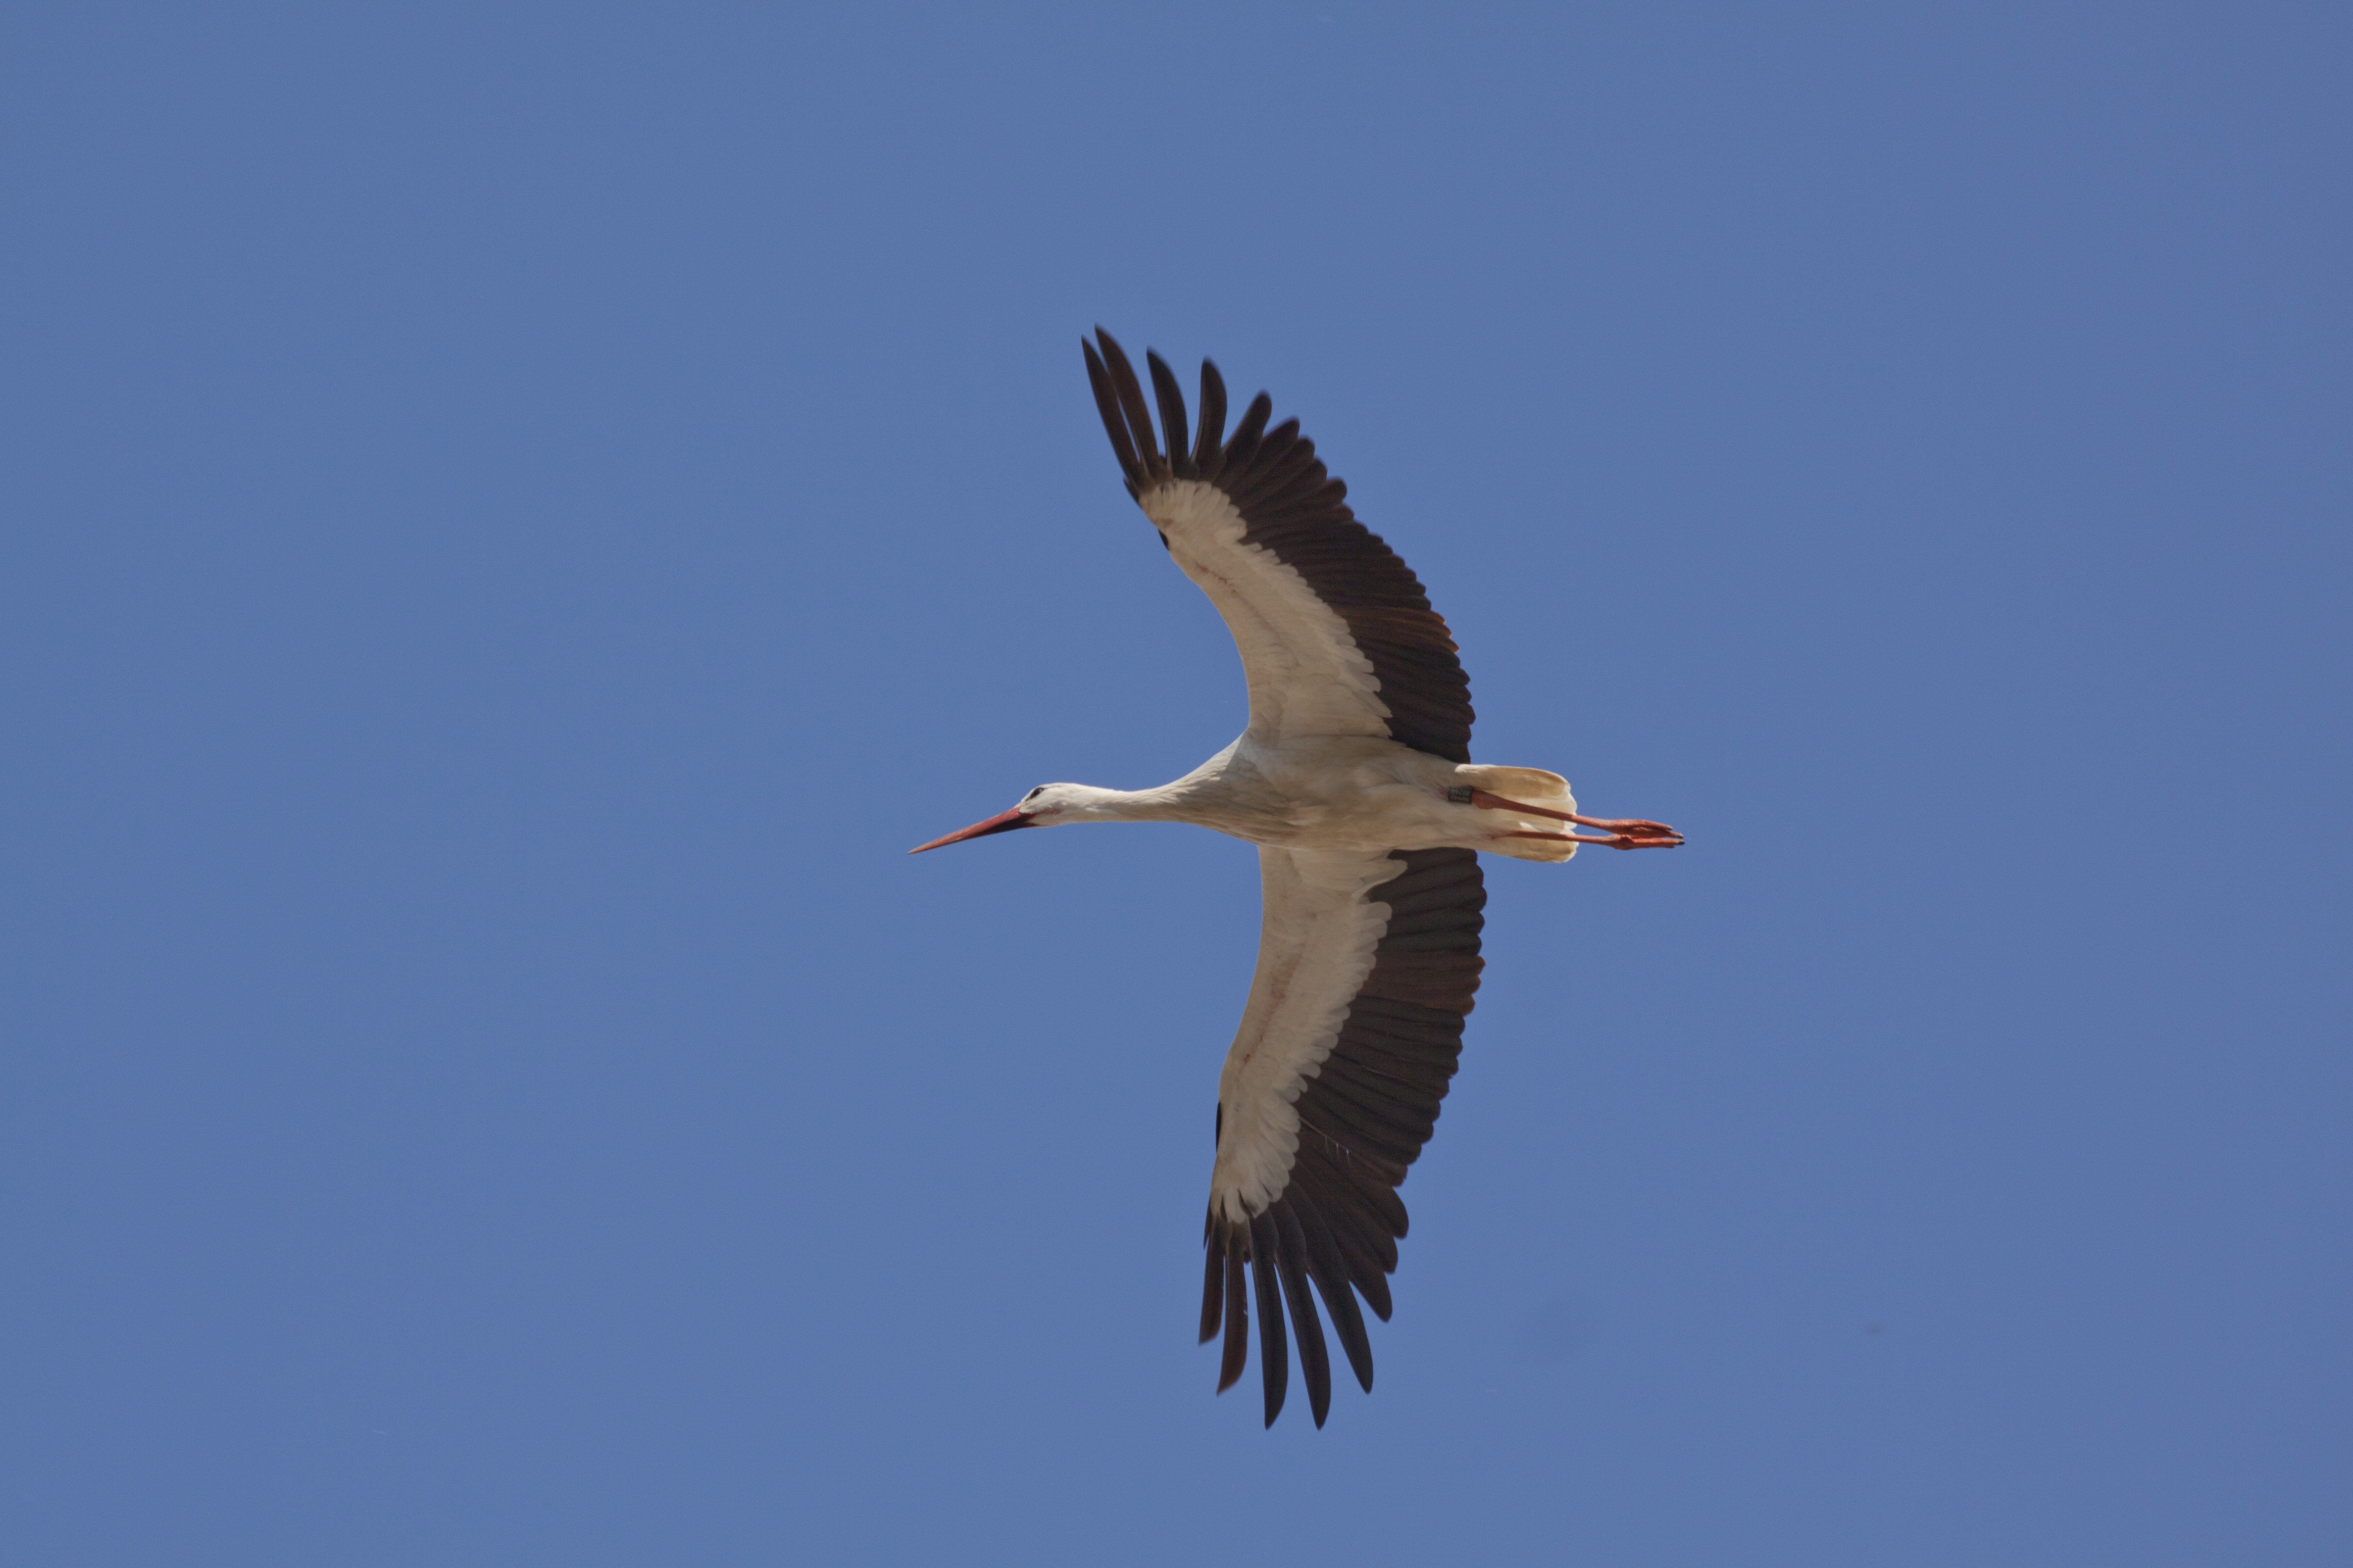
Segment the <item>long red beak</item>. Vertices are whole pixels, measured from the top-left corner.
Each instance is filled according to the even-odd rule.
[[[1032,826],[1032,821],[1017,807],[969,826],[919,846],[907,853],[919,853],[957,842]]]

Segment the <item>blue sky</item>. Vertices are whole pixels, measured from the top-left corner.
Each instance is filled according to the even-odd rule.
[[[1648,1564],[2327,1563],[2353,1552],[2347,716],[2353,30],[2333,7],[1256,8],[790,11],[735,6],[16,11],[0,65],[0,1531],[28,1564],[1555,1562]],[[1176,826],[1009,837],[911,860],[901,852],[1057,778],[1134,788],[1185,772],[1240,729],[1244,696],[1225,632],[1128,504],[1086,391],[1076,339],[1097,322],[1294,414],[1457,628],[1480,713],[1477,756],[1567,773],[1588,809],[1674,822],[1686,850],[1491,868],[1486,985],[1413,1206],[1376,1391],[1266,1431],[1192,1340],[1216,1072],[1248,984],[1257,886],[1248,847]]]

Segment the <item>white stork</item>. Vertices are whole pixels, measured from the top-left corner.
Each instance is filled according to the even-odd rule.
[[[1260,955],[1240,1025],[1220,1074],[1200,1333],[1203,1343],[1225,1328],[1219,1392],[1236,1383],[1248,1363],[1247,1271],[1257,1289],[1266,1424],[1282,1408],[1290,1367],[1281,1306],[1286,1302],[1318,1427],[1329,1410],[1329,1356],[1306,1283],[1312,1279],[1359,1383],[1372,1389],[1371,1351],[1352,1287],[1384,1321],[1407,1213],[1395,1190],[1433,1131],[1478,984],[1484,894],[1478,851],[1562,863],[1586,843],[1627,849],[1681,845],[1682,835],[1660,823],[1580,816],[1566,780],[1545,770],[1471,764],[1467,747],[1473,714],[1455,645],[1412,571],[1354,515],[1294,419],[1268,429],[1271,401],[1261,392],[1225,438],[1226,389],[1213,363],[1202,363],[1198,437],[1188,441],[1187,412],[1176,380],[1157,353],[1147,353],[1166,452],[1131,363],[1101,328],[1082,350],[1097,404],[1130,490],[1176,565],[1210,596],[1238,643],[1249,691],[1250,721],[1240,738],[1186,776],[1156,788],[1131,792],[1062,783],[1038,785],[1012,808],[910,853],[1015,829],[1090,822],[1173,821],[1201,825],[1260,845],[1263,905]]]

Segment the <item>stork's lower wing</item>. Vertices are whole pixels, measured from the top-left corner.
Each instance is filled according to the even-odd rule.
[[[1450,848],[1379,853],[1261,849],[1264,917],[1258,964],[1243,1020],[1220,1077],[1217,1146],[1207,1225],[1202,1342],[1225,1330],[1219,1392],[1238,1380],[1248,1362],[1249,1281],[1255,1280],[1267,1424],[1284,1404],[1289,1365],[1282,1306],[1295,1335],[1316,1426],[1324,1424],[1330,1400],[1329,1358],[1307,1282],[1312,1279],[1359,1383],[1370,1392],[1373,1363],[1356,1295],[1386,1321],[1391,1310],[1388,1287],[1408,1217],[1396,1190],[1430,1137],[1459,1056],[1462,1028],[1479,983],[1484,885],[1474,851]]]
[[[1227,395],[1215,364],[1203,362],[1199,434],[1188,441],[1186,405],[1173,374],[1156,354],[1146,353],[1166,447],[1165,455],[1138,379],[1118,344],[1101,330],[1084,353],[1100,412],[1133,494],[1180,566],[1212,599],[1236,638],[1250,688],[1251,731],[1271,738],[1313,735],[1381,735],[1458,763],[1466,762],[1472,711],[1455,645],[1412,571],[1347,507],[1345,483],[1331,477],[1293,419],[1267,430],[1272,404],[1263,392],[1251,402],[1229,440],[1222,435]]]

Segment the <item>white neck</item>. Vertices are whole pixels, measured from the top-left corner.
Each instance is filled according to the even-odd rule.
[[[1071,796],[1060,818],[1064,822],[1192,821],[1195,815],[1187,809],[1185,782],[1181,781],[1136,792],[1075,784],[1061,786]]]

